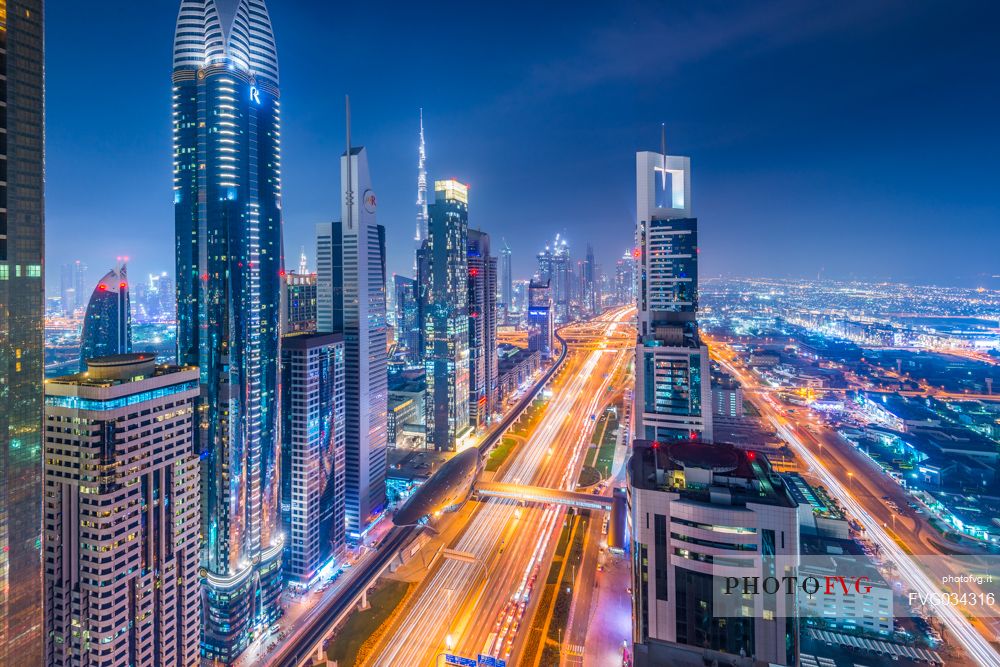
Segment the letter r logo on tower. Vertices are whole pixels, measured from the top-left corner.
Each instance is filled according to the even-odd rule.
[[[250,95],[251,101],[258,105],[261,105],[260,94],[258,88],[254,86],[251,86],[250,91]]]

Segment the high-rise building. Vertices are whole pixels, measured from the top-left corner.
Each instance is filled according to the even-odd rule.
[[[798,637],[795,594],[760,586],[755,594],[726,595],[727,577],[760,581],[794,574],[799,542],[798,503],[762,454],[728,445],[683,441],[658,442],[636,439],[629,465],[629,514],[631,529],[634,664],[638,667],[659,665],[752,664],[796,665]]]
[[[198,368],[155,365],[155,354],[129,354],[88,360],[86,373],[47,380],[45,387],[45,643],[46,665],[57,667],[83,665],[134,665],[138,667],[197,664],[199,649],[199,552],[200,504],[199,463],[193,440],[196,401],[199,394]],[[27,664],[18,659],[3,664]],[[38,606],[31,613],[42,616]]]
[[[497,258],[491,254],[489,234],[471,228],[468,232],[468,254],[469,372],[469,397],[470,425],[475,429],[484,428],[498,410],[496,405],[498,374],[497,339],[497,309],[496,298]]]
[[[415,241],[417,251],[428,235],[429,218],[427,193],[428,179],[426,167],[426,148],[421,107],[420,112],[418,160],[417,199],[416,203],[417,211]]]
[[[454,180],[435,181],[435,203],[429,206],[429,230],[427,239],[422,249],[427,267],[426,283],[424,287],[424,359],[429,407],[426,417],[428,442],[438,450],[455,450],[458,441],[469,432],[469,355],[468,262],[467,253],[458,251],[468,246],[468,187]]]
[[[281,510],[283,530],[288,537],[285,544],[284,573],[287,580],[303,585],[311,583],[323,567],[342,551],[346,543],[345,508],[345,479],[344,346],[342,334],[320,334],[296,333],[284,336],[282,350],[282,440],[281,473],[282,491]]]
[[[617,261],[614,287],[615,291],[615,303],[619,305],[623,305],[636,303],[637,299],[636,292],[636,251],[630,250],[626,250],[622,257]]]
[[[179,364],[199,366],[201,386],[195,439],[202,463],[204,613],[202,651],[205,658],[230,663],[246,648],[256,626],[269,623],[280,615],[282,535],[279,522],[278,442],[280,334],[280,280],[283,269],[281,187],[279,72],[274,37],[264,0],[238,0],[231,23],[224,25],[215,0],[182,0],[177,21],[173,63],[174,183]]]
[[[85,370],[87,359],[131,353],[132,349],[132,322],[128,280],[126,267],[122,266],[108,272],[95,287],[88,303],[82,330],[80,362],[80,371]]]
[[[282,335],[300,332],[315,332],[317,328],[317,274],[285,273],[281,278],[281,315],[280,328]]]
[[[61,267],[60,284],[60,300],[64,315],[68,317],[72,316],[78,307],[85,305],[87,266],[78,260],[70,264],[65,264]]]
[[[415,279],[399,275],[394,275],[394,284],[396,319],[396,333],[397,347],[402,353],[408,364],[419,364],[422,357],[421,328],[419,313],[417,283]]]
[[[385,229],[376,223],[376,198],[370,181],[366,149],[354,146],[341,159],[342,222],[317,224],[317,279],[318,327],[319,333],[340,332],[345,336],[346,513],[349,538],[358,540],[385,508],[388,389],[386,332]]]
[[[528,307],[528,297],[530,280],[519,279],[512,281],[512,301],[513,307],[509,312],[512,317],[508,323],[517,326],[521,326],[524,322]]]
[[[553,347],[554,321],[550,283],[546,280],[532,280],[527,287],[528,297],[527,318],[528,340],[528,351],[537,351],[544,360],[552,357]]]
[[[504,239],[500,252],[498,287],[498,310],[502,311],[502,323],[508,325],[513,323],[512,312],[517,310],[514,304],[512,262],[512,253],[509,245]]]
[[[557,234],[554,244],[547,247],[537,255],[538,269],[537,276],[543,282],[548,281],[550,286],[554,312],[556,322],[563,323],[568,322],[570,318],[571,285],[569,251],[566,240]]]
[[[635,434],[636,439],[660,440],[697,438],[712,442],[711,394],[708,351],[699,338],[697,321],[698,267],[697,219],[691,216],[690,158],[669,156],[664,153],[638,152],[637,157],[637,237],[639,253],[638,264],[638,337],[636,349]]]
[[[0,373],[4,396],[0,404],[0,665],[14,664],[32,667],[42,665],[42,574],[41,570],[42,388],[44,374],[43,341],[45,302],[43,273],[44,257],[44,59],[43,0],[20,0],[15,4],[0,0],[0,98],[2,102],[0,158],[0,291]]]
[[[581,310],[587,316],[596,316],[600,311],[598,295],[599,287],[599,282],[597,278],[597,270],[593,247],[589,242],[587,248],[586,257],[581,266],[580,276],[581,292]]]

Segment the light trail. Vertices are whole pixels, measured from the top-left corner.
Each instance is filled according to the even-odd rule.
[[[868,535],[882,550],[900,564],[905,564],[900,570],[905,571],[910,578],[909,583],[917,592],[928,598],[941,595],[942,591],[933,581],[864,508],[843,486],[841,482],[825,466],[822,461],[809,450],[792,429],[788,428],[783,419],[774,414],[774,409],[759,402],[757,406],[767,413],[768,419],[782,438],[792,446],[803,461],[810,465],[829,490],[858,521],[864,525]],[[1000,667],[1000,654],[971,624],[957,608],[949,605],[943,605],[936,608],[937,614],[957,639],[969,656],[984,667]],[[741,384],[748,388],[754,387],[755,383],[726,359],[718,356],[718,361],[740,380]]]
[[[484,588],[488,582],[482,580],[480,567],[476,564],[449,560],[442,562],[405,611],[405,615],[379,653],[369,664],[382,665],[425,664],[428,657],[439,654],[444,648],[444,637],[452,628],[455,613],[464,607],[464,602],[478,584]],[[538,473],[544,469],[552,445],[579,403],[605,351],[593,349],[570,378],[563,377],[560,389],[551,400],[541,420],[529,439],[521,448],[500,481],[511,483],[530,484]],[[508,500],[492,499],[482,503],[454,548],[471,554],[491,571],[491,562],[497,555],[497,545],[504,528],[514,516],[516,502]],[[539,547],[532,552],[543,554],[557,523],[553,519],[563,510],[553,510],[551,517],[541,516]],[[602,335],[609,336],[623,319],[629,316],[629,309],[617,312],[617,317],[601,328]],[[509,650],[514,634],[509,632],[504,650]],[[604,389],[613,375],[609,373],[601,384]],[[520,580],[525,583],[532,581],[529,574]],[[590,395],[591,403],[602,394]],[[571,459],[578,460],[579,452]]]

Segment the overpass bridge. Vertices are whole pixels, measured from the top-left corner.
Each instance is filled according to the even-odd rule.
[[[612,504],[612,497],[549,488],[494,482],[477,482],[473,488],[473,493],[480,498],[494,498],[511,499],[523,502],[534,502],[546,504],[560,504],[580,509],[586,509],[610,511]]]

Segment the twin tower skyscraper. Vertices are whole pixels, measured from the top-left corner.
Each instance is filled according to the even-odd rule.
[[[244,650],[256,629],[280,616],[283,539],[280,523],[280,311],[280,283],[283,273],[281,170],[281,113],[278,58],[265,0],[182,0],[176,27],[173,64],[173,134],[178,363],[199,367],[200,389],[195,416],[195,444],[201,460],[201,502],[202,656],[229,663]],[[349,175],[343,184],[344,222],[339,228],[343,280],[338,321],[345,336],[347,384],[347,460],[370,457],[369,449],[381,450],[384,470],[385,384],[371,392],[349,379],[353,371],[365,385],[368,375],[357,372],[362,359],[367,369],[381,329],[384,354],[384,265],[369,266],[375,197],[361,172],[365,149],[352,149],[345,158]],[[351,480],[348,473],[347,507],[357,533],[380,500],[371,496],[365,480]]]

